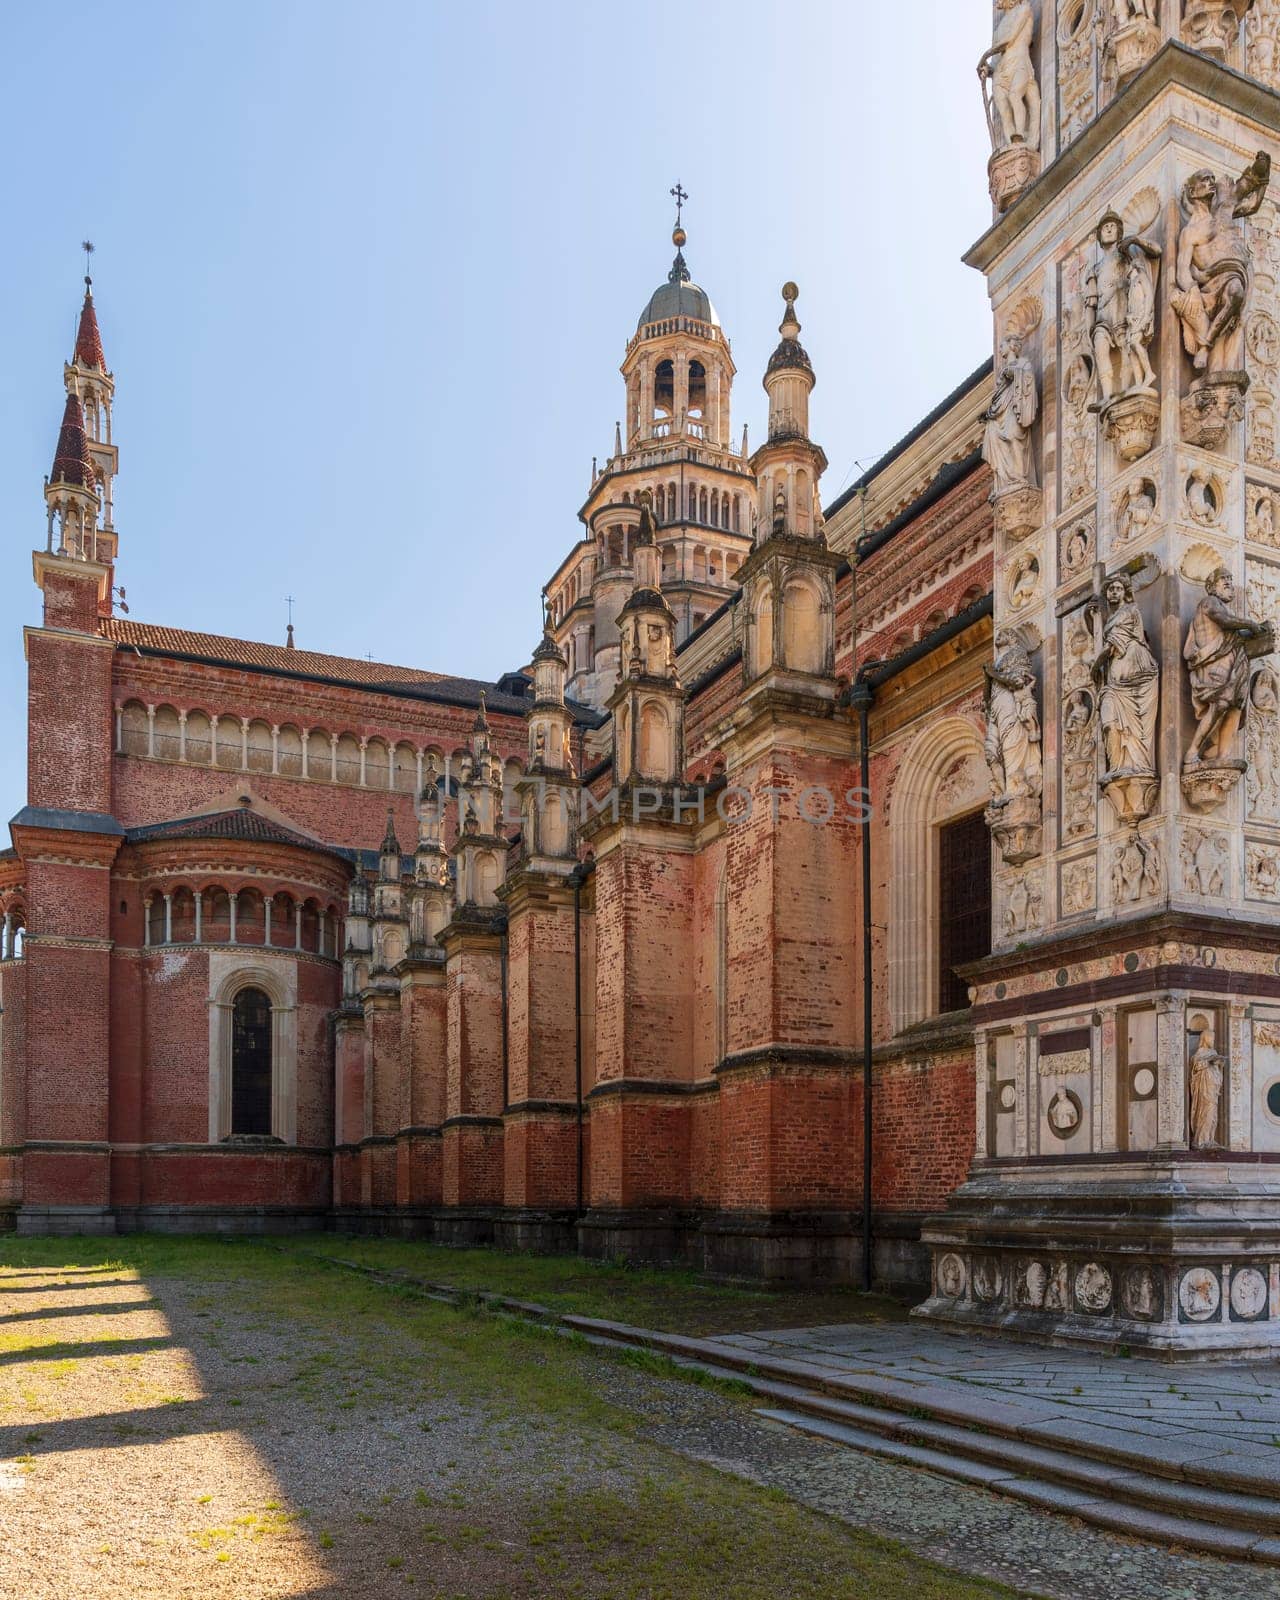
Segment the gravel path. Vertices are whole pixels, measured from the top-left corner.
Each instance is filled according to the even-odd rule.
[[[1280,1574],[1135,1544],[916,1470],[844,1450],[759,1419],[747,1400],[589,1351],[563,1351],[588,1402],[630,1413],[641,1436],[539,1412],[531,1418],[511,1351],[470,1385],[456,1355],[389,1332],[380,1312],[404,1303],[343,1273],[299,1263],[319,1312],[273,1303],[269,1281],[206,1280],[170,1269],[143,1282],[127,1270],[0,1268],[0,1595],[56,1600],[374,1596],[414,1591],[428,1551],[431,1583],[415,1592],[465,1596],[562,1592],[508,1586],[516,1548],[528,1561],[529,1505],[632,1486],[644,1475],[672,1474],[670,1450],[771,1488],[855,1526],[886,1533],[949,1568],[1069,1600],[1280,1600]],[[442,1311],[474,1339],[498,1325]],[[512,1374],[509,1392],[492,1389],[503,1360]],[[534,1354],[546,1335],[525,1335]]]

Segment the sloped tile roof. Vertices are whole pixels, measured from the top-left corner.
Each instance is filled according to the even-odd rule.
[[[94,483],[94,473],[88,450],[82,407],[78,396],[68,393],[50,477],[52,482],[60,481],[91,488]]]
[[[346,859],[347,853],[339,847],[329,846],[285,826],[245,806],[220,812],[162,822],[128,830],[127,837],[130,844],[172,839],[220,839],[282,844],[330,854]]]

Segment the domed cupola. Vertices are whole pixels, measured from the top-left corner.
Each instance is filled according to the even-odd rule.
[[[721,324],[707,292],[692,281],[682,248],[687,239],[686,231],[678,223],[671,235],[677,251],[666,282],[655,290],[641,314],[637,324],[637,332],[641,332],[652,325],[678,318],[688,318],[718,328]]]

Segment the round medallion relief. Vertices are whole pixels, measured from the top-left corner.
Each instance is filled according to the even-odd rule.
[[[1070,1139],[1080,1127],[1083,1117],[1083,1107],[1078,1095],[1064,1087],[1059,1087],[1048,1105],[1045,1115],[1051,1133],[1062,1140]]]
[[[1069,973],[1066,967],[1058,970],[1055,976],[1055,981],[1058,986],[1065,986],[1069,980]]]
[[[1075,1293],[1078,1304],[1082,1309],[1096,1313],[1106,1311],[1111,1304],[1113,1289],[1111,1273],[1099,1263],[1087,1263],[1078,1270],[1075,1277]]]
[[[1244,1320],[1253,1320],[1259,1317],[1267,1307],[1268,1297],[1268,1284],[1262,1273],[1254,1268],[1249,1267],[1238,1270],[1231,1278],[1230,1301],[1232,1310],[1237,1317]]]
[[[1280,1122],[1280,1078],[1268,1085],[1265,1091],[1265,1104],[1268,1115],[1273,1120]]]
[[[1012,1083],[1006,1083],[1001,1086],[999,1097],[999,1105],[1002,1110],[1012,1110],[1016,1106],[1017,1096],[1016,1086]]]
[[[1124,958],[1123,964],[1125,971],[1131,973],[1136,971],[1140,964],[1140,958],[1135,952],[1129,952]]]
[[[1221,1288],[1218,1277],[1211,1269],[1201,1267],[1192,1269],[1185,1273],[1180,1283],[1178,1293],[1180,1306],[1185,1317],[1190,1321],[1201,1322],[1209,1320],[1218,1313],[1221,1303]]]
[[[1045,1301],[1048,1284],[1048,1271],[1044,1263],[1037,1260],[1033,1260],[1023,1264],[1019,1272],[1017,1287],[1017,1297],[1020,1304],[1035,1309],[1043,1308]]]
[[[963,1294],[966,1282],[966,1273],[964,1263],[958,1255],[949,1253],[941,1257],[938,1264],[937,1275],[939,1293],[950,1298],[957,1298]]]
[[[1150,1067],[1141,1067],[1133,1074],[1132,1087],[1134,1095],[1139,1098],[1148,1098],[1154,1091],[1156,1084],[1156,1074]]]

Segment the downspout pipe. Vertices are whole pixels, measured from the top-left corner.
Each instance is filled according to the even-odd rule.
[[[861,858],[863,1030],[863,1161],[862,1184],[862,1285],[869,1293],[873,1284],[872,1176],[873,1172],[873,968],[871,895],[872,891],[872,810],[870,802],[869,718],[876,691],[911,666],[993,613],[993,596],[988,594],[887,662],[875,664],[859,673],[849,691],[849,704],[858,716],[862,813],[861,828]]]

